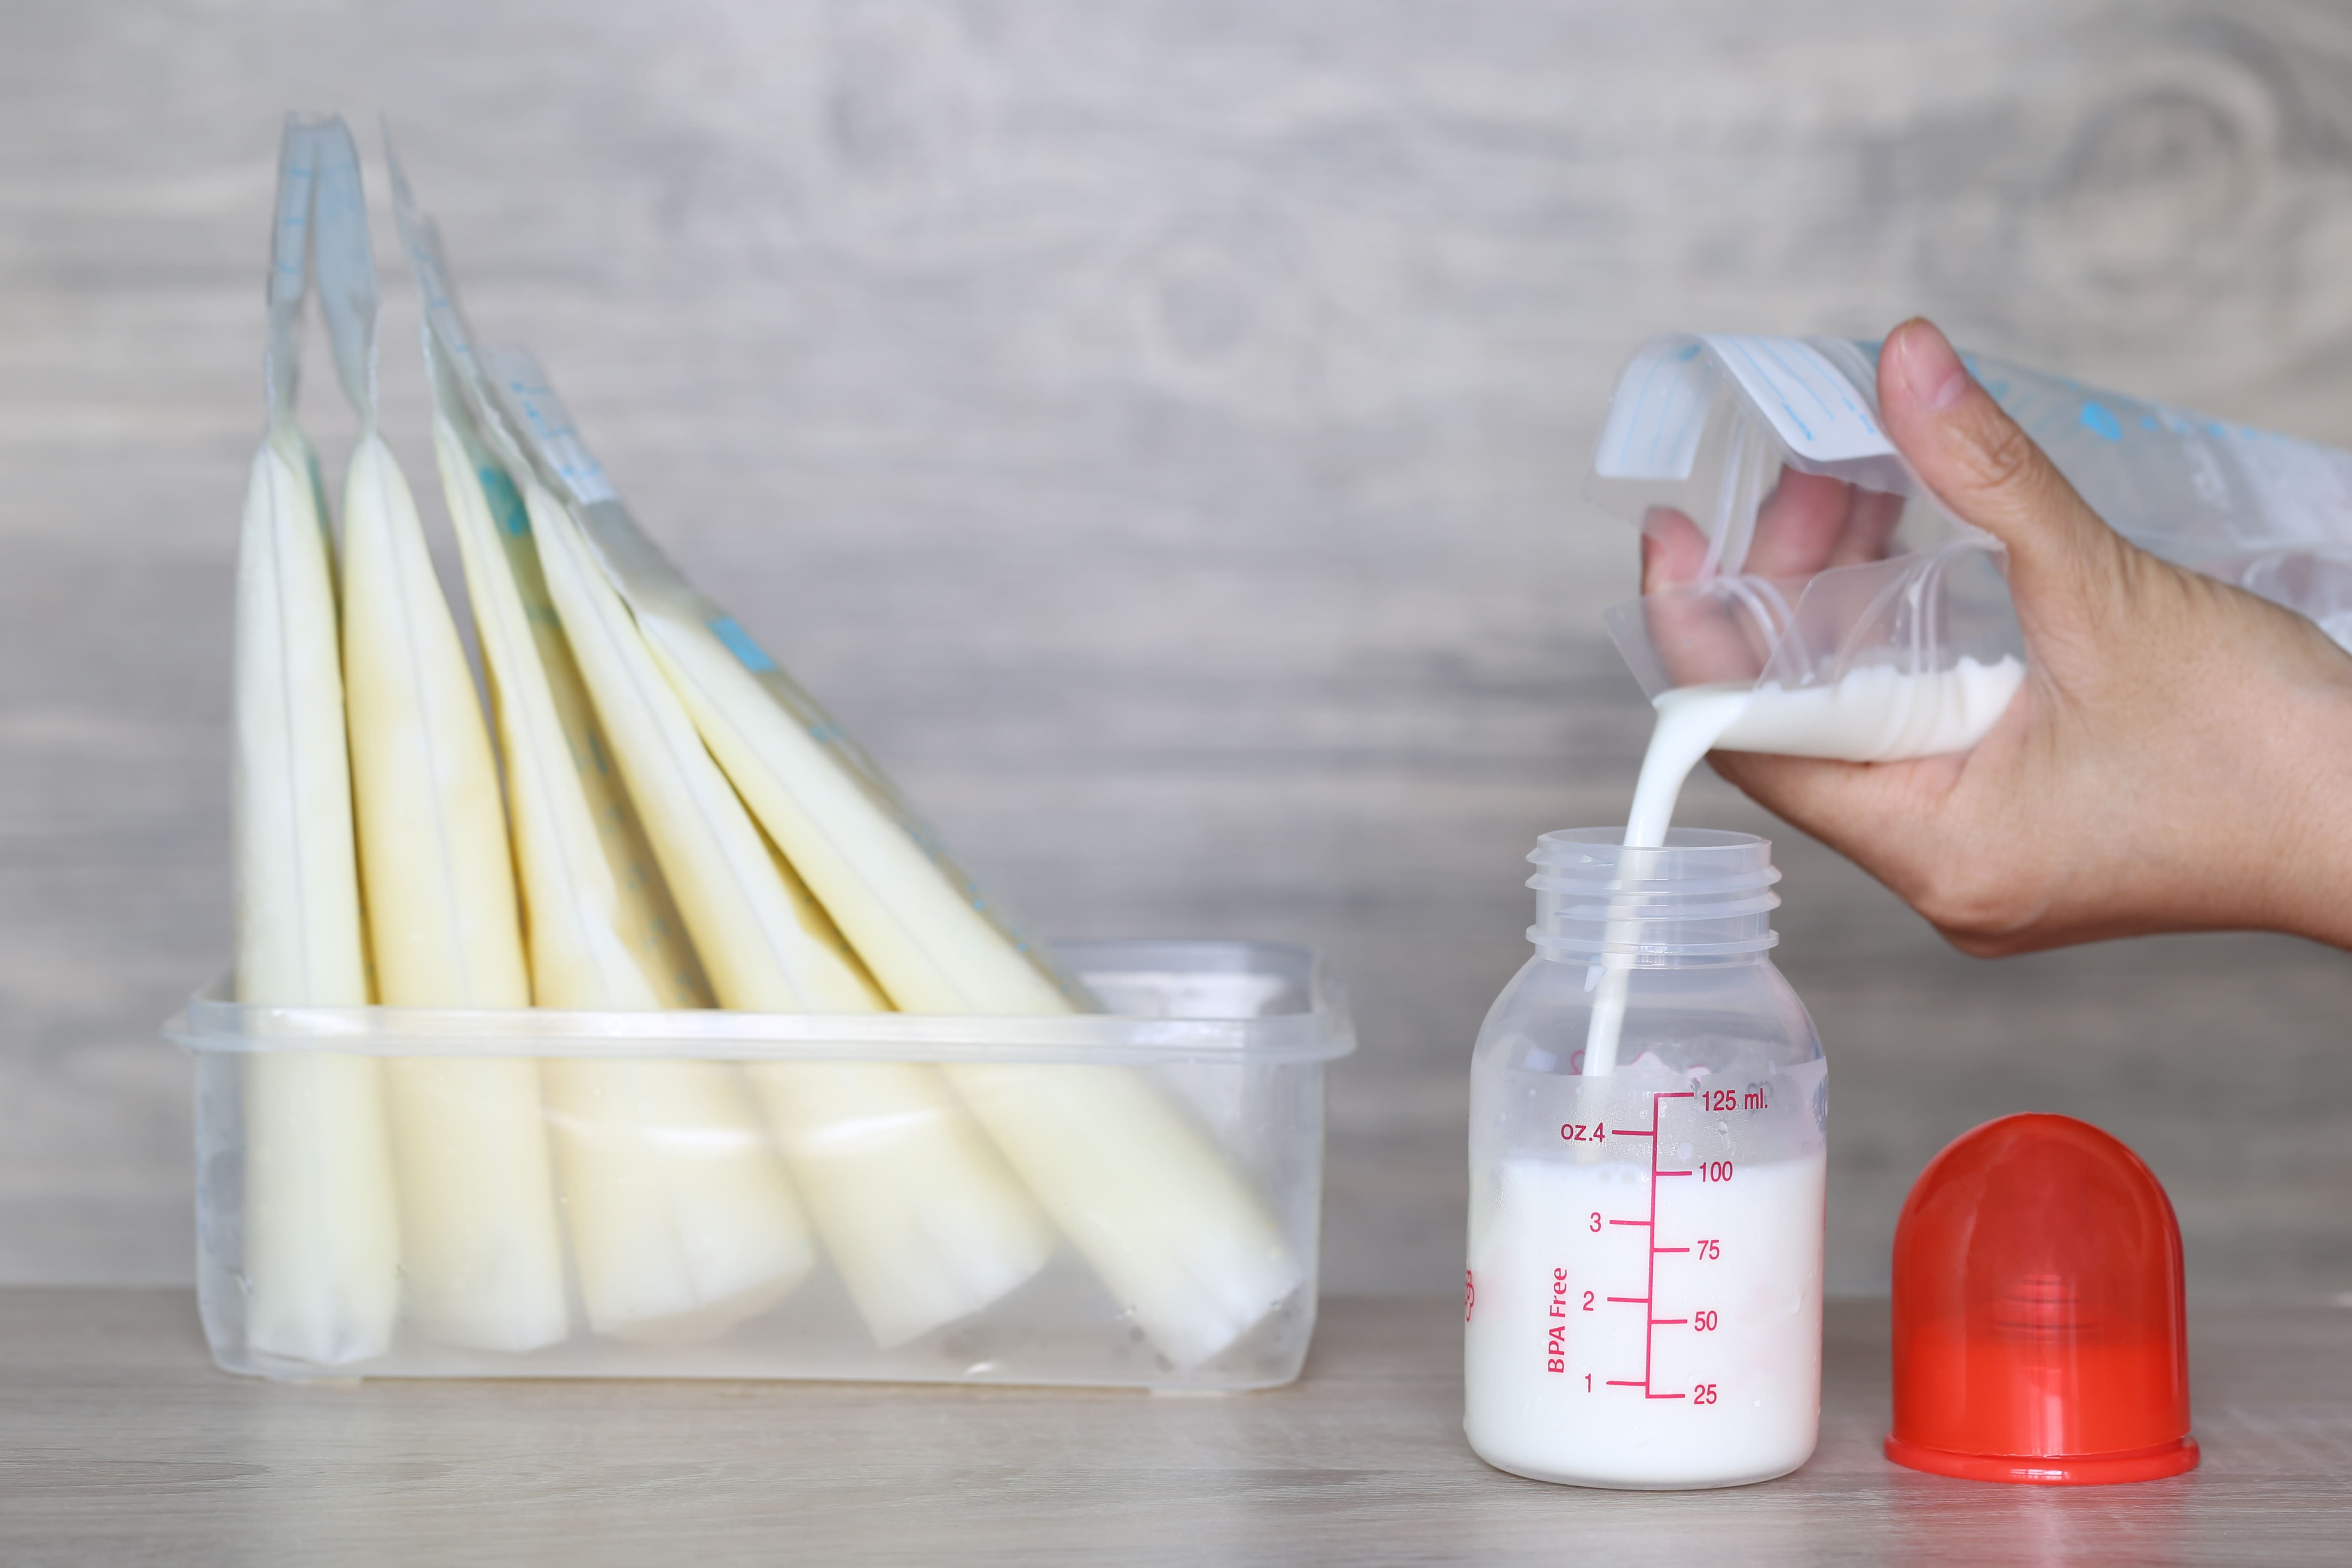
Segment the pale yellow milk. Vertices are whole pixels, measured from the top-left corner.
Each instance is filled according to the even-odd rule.
[[[956,1065],[945,1074],[1027,1186],[1160,1352],[1178,1367],[1193,1367],[1224,1350],[1301,1287],[1305,1273],[1251,1183],[1190,1115],[1136,1069],[1105,1067]],[[640,624],[677,696],[737,790],[896,1006],[915,1013],[1040,1016],[1070,1013],[1073,1005],[968,898],[905,829],[763,686],[703,621],[640,605]]]
[[[394,1007],[520,1009],[531,1004],[508,836],[489,739],[450,613],[434,574],[412,495],[389,450],[371,429],[354,451],[346,484],[342,640],[360,867],[380,1002]],[[409,1057],[385,1063],[398,1188],[406,1316],[425,1336],[450,1345],[515,1352],[557,1342],[568,1334],[562,1250],[537,1069],[532,1060]]]
[[[895,1346],[980,1310],[1034,1276],[1052,1252],[1052,1229],[933,1068],[915,1063],[754,1064],[749,1074],[823,1243],[878,1345]],[[819,907],[753,823],[679,704],[629,611],[602,575],[562,504],[534,483],[525,497],[551,595],[653,847],[721,1005],[733,1009],[790,1013],[871,1013],[887,1005]]]
[[[232,803],[236,873],[237,1000],[268,1006],[364,1006],[369,1000],[356,863],[332,568],[308,445],[288,426],[257,450],[249,475],[238,554],[235,672],[235,778]],[[400,1249],[381,1065],[370,1057],[305,1051],[243,1057],[246,1342],[255,1352],[328,1366],[370,1360],[389,1349],[398,1314]]]
[[[501,489],[509,516],[493,518],[479,458],[446,416],[436,419],[436,454],[460,548],[502,747],[535,1002],[539,1006],[607,1011],[709,1007],[712,1002],[621,782],[613,773],[511,486]],[[710,1337],[773,1306],[811,1275],[816,1257],[808,1224],[737,1068],[711,1062],[552,1060],[540,1064],[574,1265],[589,1323],[598,1333],[640,1341]]]

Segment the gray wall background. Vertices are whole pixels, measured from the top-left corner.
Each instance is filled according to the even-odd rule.
[[[1525,955],[1524,851],[1542,829],[1621,820],[1647,717],[1596,616],[1632,590],[1632,538],[1578,498],[1614,367],[1644,334],[1690,328],[1870,334],[1926,310],[1974,346],[2314,438],[2352,445],[2352,11],[2341,5],[1804,0],[1019,3],[112,4],[13,0],[0,29],[0,1281],[179,1281],[190,1277],[189,1070],[154,1026],[227,957],[226,711],[232,552],[244,468],[259,430],[260,288],[278,115],[291,106],[391,115],[486,332],[537,347],[642,519],[868,742],[973,863],[1055,933],[1267,935],[1322,944],[1354,987],[1364,1048],[1334,1075],[1327,1279],[1338,1289],[1458,1289],[1465,1053],[1486,1002]],[[1990,964],[1960,959],[1865,877],[1706,779],[1686,796],[1685,821],[1775,833],[1786,874],[1780,961],[1820,1021],[1833,1062],[1832,1288],[1881,1289],[1895,1209],[1923,1161],[1967,1125],[2019,1108],[2082,1114],[2134,1142],[2171,1188],[2200,1290],[2352,1291],[2352,957],[2282,939],[2157,940]],[[415,310],[381,214],[389,431],[429,493]],[[334,469],[351,436],[315,342],[308,415]]]

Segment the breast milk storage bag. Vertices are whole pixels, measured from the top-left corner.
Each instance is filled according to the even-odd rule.
[[[1535,953],[1496,1000],[1479,1037],[1473,1063],[1465,1432],[1489,1464],[1533,1479],[1600,1487],[1664,1489],[1732,1486],[1787,1474],[1811,1456],[1818,1433],[1826,1117],[1825,1062],[1809,1015],[1768,958],[1775,872],[1766,840],[1722,831],[1672,829],[1662,847],[1628,847],[1612,827],[1546,834],[1537,847]]]
[[[1726,749],[1882,762],[1969,749],[1992,726],[2024,675],[2024,648],[1990,537],[1951,518],[1906,466],[1877,422],[1875,343],[1706,333],[1657,338],[1643,345],[1622,372],[1595,456],[1588,495],[1603,509],[1657,534],[1689,530],[1705,546],[1696,579],[1610,611],[1606,624],[1646,690],[1662,707],[1708,707],[1709,742]],[[2303,613],[2352,648],[2352,455],[1969,354],[1969,368],[2109,523],[2143,548]]]

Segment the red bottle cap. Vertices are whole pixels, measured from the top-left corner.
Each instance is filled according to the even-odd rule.
[[[1973,1479],[2049,1484],[2095,1484],[2151,1479],[2189,1470],[2200,1458],[2190,1427],[2181,1247],[2176,1216],[2158,1179],[2122,1142],[2068,1116],[2025,1114],[1999,1119],[1960,1136],[1930,1163],[1914,1185],[1899,1217],[1893,1254],[1894,1420],[1886,1457],[1916,1469]]]

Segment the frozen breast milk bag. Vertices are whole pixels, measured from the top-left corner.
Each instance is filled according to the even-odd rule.
[[[425,352],[432,373],[436,460],[460,548],[502,746],[535,1003],[544,1007],[614,1010],[709,1007],[709,991],[597,723],[546,587],[520,492],[467,405],[457,367],[471,346],[448,299],[436,235],[415,208],[396,157],[391,161],[396,216],[426,308]],[[716,1334],[774,1304],[808,1278],[815,1259],[807,1223],[737,1068],[709,1062],[556,1060],[541,1064],[574,1265],[591,1328],[622,1339],[673,1341]]]
[[[535,1000],[539,1005],[613,1011],[710,1006],[709,993],[620,781],[603,763],[608,754],[546,593],[520,496],[501,466],[461,428],[466,410],[445,395],[436,428],[436,457],[458,538],[503,745]],[[624,1338],[672,1340],[714,1334],[779,1302],[811,1273],[815,1256],[803,1215],[736,1068],[710,1062],[549,1060],[541,1065],[575,1265],[589,1321],[597,1331]]]
[[[488,731],[452,618],[435,575],[412,495],[373,420],[374,288],[355,149],[343,131],[338,157],[322,161],[316,237],[320,284],[345,388],[363,424],[345,481],[342,647],[360,866],[380,1002],[394,1007],[523,1008],[530,1003],[509,841]],[[385,1067],[398,1187],[406,1314],[428,1338],[468,1348],[522,1351],[561,1341],[568,1332],[562,1253],[536,1067],[530,1059],[393,1058]]]
[[[628,518],[528,354],[499,355],[498,382],[519,426],[539,438],[550,469],[570,480],[584,525],[665,676],[735,788],[896,1006],[908,1013],[1044,1015],[1072,1011],[1070,999],[979,906],[980,900],[923,846],[872,764],[843,743],[818,740],[839,733],[734,623],[688,585]],[[1297,1289],[1305,1277],[1259,1197],[1216,1144],[1150,1079],[1128,1068],[958,1064],[944,1070],[1027,1185],[1160,1352],[1180,1367],[1197,1365],[1227,1347]]]
[[[953,1099],[938,1069],[912,1063],[759,1064],[749,1069],[826,1249],[878,1345],[900,1344],[987,1306],[1036,1274],[1052,1251],[1051,1229]],[[743,809],[662,675],[628,610],[595,566],[562,503],[534,481],[526,484],[527,509],[551,595],[648,837],[721,1004],[732,1009],[792,1013],[850,1013],[883,1010],[882,996]]]
[[[234,837],[236,842],[237,998],[247,1005],[360,1006],[369,1002],[357,879],[332,570],[314,456],[293,421],[316,159],[317,123],[289,117],[282,149],[269,299],[269,433],[251,465],[238,552],[235,675]],[[244,1058],[246,1342],[257,1352],[329,1366],[370,1359],[389,1349],[398,1309],[398,1233],[379,1062],[366,1057],[294,1051]]]

